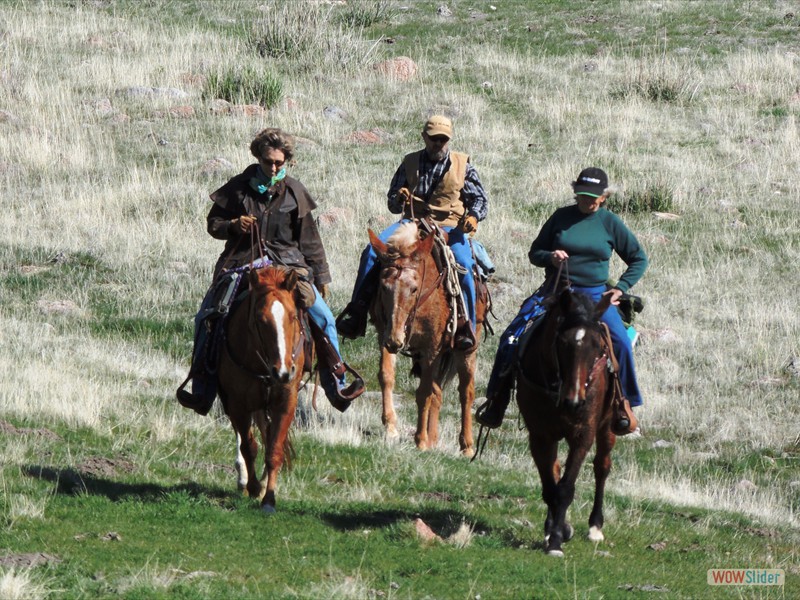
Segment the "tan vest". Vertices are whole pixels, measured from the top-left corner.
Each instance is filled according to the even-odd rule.
[[[468,154],[450,151],[450,157],[451,165],[440,182],[436,186],[425,205],[431,210],[431,215],[436,223],[441,226],[456,226],[460,220],[464,217],[466,210],[461,199],[461,191],[464,187],[467,165],[469,158]],[[405,167],[406,177],[409,190],[416,196],[416,187],[419,181],[419,165],[421,152],[415,152],[405,156],[403,163]],[[404,211],[404,217],[410,218],[411,214],[407,205]],[[415,206],[415,212],[420,208]]]

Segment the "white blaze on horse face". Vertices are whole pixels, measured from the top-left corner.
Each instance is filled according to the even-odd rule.
[[[279,375],[284,375],[287,373],[286,364],[286,337],[283,326],[284,324],[285,309],[282,303],[276,300],[272,304],[271,309],[271,313],[275,322],[280,365]]]
[[[575,341],[580,345],[580,344],[585,336],[586,332],[587,331],[583,328],[579,328],[576,333],[575,337]]]

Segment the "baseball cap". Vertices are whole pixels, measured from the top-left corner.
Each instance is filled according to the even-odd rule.
[[[581,171],[577,179],[573,184],[573,188],[576,195],[586,195],[594,197],[598,197],[602,195],[605,190],[608,186],[608,176],[602,169],[591,167],[593,168],[587,168]]]
[[[441,115],[434,115],[429,118],[425,124],[422,132],[430,136],[444,135],[450,140],[452,137],[452,122],[448,117]]]

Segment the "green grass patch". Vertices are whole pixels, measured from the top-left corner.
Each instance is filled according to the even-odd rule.
[[[212,72],[207,79],[203,94],[205,99],[213,99],[220,98],[236,104],[257,104],[269,108],[275,107],[283,96],[283,83],[279,77],[267,71],[250,67],[232,67],[227,70],[220,72]]]

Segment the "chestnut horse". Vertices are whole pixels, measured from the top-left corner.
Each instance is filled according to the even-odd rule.
[[[295,272],[273,267],[249,270],[250,295],[232,313],[227,324],[219,365],[219,395],[236,434],[238,450],[236,463],[240,487],[251,497],[261,499],[261,508],[267,513],[275,513],[275,492],[278,474],[290,449],[288,434],[295,412],[304,363],[304,333],[294,299],[297,280]],[[255,475],[257,444],[252,432],[253,421],[260,430],[264,451],[265,467],[260,481]]]
[[[477,347],[469,352],[457,351],[452,348],[452,332],[447,329],[451,313],[450,300],[443,284],[443,278],[433,254],[436,234],[432,233],[420,241],[418,224],[410,222],[402,224],[387,242],[383,243],[373,231],[369,230],[370,240],[381,264],[379,289],[370,306],[370,313],[378,334],[381,353],[379,375],[383,404],[382,420],[388,438],[397,438],[397,420],[393,401],[396,355],[399,351],[412,357],[412,372],[420,378],[415,397],[418,413],[415,441],[417,448],[424,450],[436,445],[439,437],[439,416],[442,403],[442,388],[457,371],[461,406],[460,451],[467,456],[473,456],[472,413]],[[480,338],[486,303],[479,298],[477,309],[478,321],[475,340]]]
[[[566,290],[545,300],[548,308],[543,320],[533,332],[531,342],[523,352],[517,374],[517,402],[529,434],[530,451],[539,473],[542,485],[542,496],[547,506],[547,515],[544,526],[546,551],[550,555],[563,557],[562,543],[570,539],[575,531],[566,519],[567,510],[574,498],[575,484],[580,469],[592,445],[596,445],[594,461],[595,491],[594,502],[589,521],[589,540],[603,541],[603,499],[605,482],[611,467],[611,452],[617,439],[611,430],[612,416],[613,384],[609,368],[612,350],[607,343],[599,318],[608,307],[610,296],[605,296],[597,305],[587,296]],[[563,472],[558,461],[558,444],[563,438],[568,442],[568,453]]]

